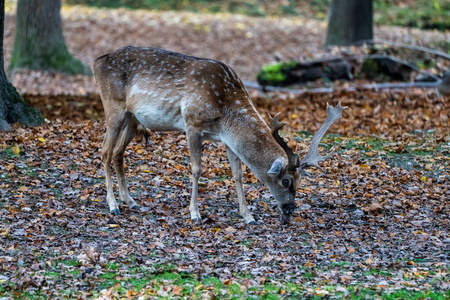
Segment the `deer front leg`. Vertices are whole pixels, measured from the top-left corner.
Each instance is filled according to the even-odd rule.
[[[102,149],[103,155],[104,172],[105,172],[107,191],[107,200],[110,212],[116,215],[119,215],[119,208],[114,196],[113,186],[111,172],[111,163],[113,146],[114,142],[114,138],[116,135],[114,129],[108,129],[105,136]]]
[[[243,180],[242,163],[238,156],[228,147],[226,147],[228,157],[230,162],[230,166],[232,170],[239,202],[239,211],[241,215],[247,223],[252,225],[256,225],[257,223],[251,214],[247,206],[243,189]]]
[[[201,174],[201,162],[202,146],[201,133],[196,131],[191,131],[187,130],[187,136],[189,151],[191,161],[192,177],[192,192],[189,211],[190,209],[191,219],[193,221],[201,221],[201,217],[199,212],[198,203],[198,184],[199,178]]]

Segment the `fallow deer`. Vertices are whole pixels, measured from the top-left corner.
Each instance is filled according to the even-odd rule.
[[[215,60],[199,58],[155,48],[126,47],[96,58],[93,69],[104,109],[107,127],[103,143],[103,159],[107,190],[107,199],[110,211],[115,214],[119,214],[119,208],[114,196],[110,165],[112,160],[117,175],[120,197],[131,209],[140,208],[130,195],[126,183],[123,164],[123,155],[126,147],[140,131],[148,129],[155,131],[182,131],[186,133],[192,169],[192,193],[190,203],[190,216],[193,221],[201,220],[198,205],[198,182],[201,172],[201,157],[202,139],[220,141],[225,144],[236,187],[239,204],[239,212],[248,224],[257,224],[247,207],[243,189],[241,160],[251,169],[256,177],[267,186],[274,196],[281,211],[283,223],[288,223],[294,211],[296,189],[300,182],[302,170],[330,157],[318,155],[318,144],[329,127],[342,116],[343,107],[339,104],[335,107],[327,106],[327,118],[313,138],[309,151],[301,161],[277,132],[286,124],[280,123],[277,115],[270,120],[270,128],[257,112],[245,87],[234,71],[223,63]]]

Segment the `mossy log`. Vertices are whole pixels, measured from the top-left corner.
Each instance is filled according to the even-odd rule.
[[[343,79],[347,80],[352,79],[351,64],[341,58],[335,58],[329,59],[302,63],[293,61],[287,62],[282,62],[266,65],[262,67],[257,76],[257,80],[260,85],[266,86],[288,86],[294,84],[304,84],[322,78],[327,78],[331,80],[336,80]]]
[[[378,82],[405,81],[410,81],[414,72],[423,74],[421,81],[436,81],[437,77],[427,72],[421,70],[414,65],[406,61],[387,55],[373,54],[375,55],[369,55],[340,58],[332,58],[319,60],[308,62],[282,62],[266,65],[262,67],[257,76],[258,83],[263,86],[274,86],[283,87],[291,85],[303,85],[318,79],[325,79],[330,81],[341,80],[352,80],[354,76],[359,79],[364,79]]]

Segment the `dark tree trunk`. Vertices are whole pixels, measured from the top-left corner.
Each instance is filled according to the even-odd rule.
[[[33,126],[43,124],[44,119],[38,111],[31,107],[22,99],[13,86],[8,80],[5,73],[4,68],[3,43],[4,25],[4,18],[5,14],[4,7],[5,0],[0,0],[1,9],[0,14],[0,131],[5,130],[11,130],[10,124],[18,122],[28,126]]]
[[[10,65],[10,69],[21,68],[25,68],[37,70],[51,70],[71,74],[91,74],[90,69],[72,56],[68,51],[65,42],[62,29],[62,24],[60,12],[61,4],[61,0],[19,0],[17,5],[16,22],[16,31],[13,52]]]
[[[342,46],[349,45],[361,40],[369,40],[373,39],[373,0],[333,0],[331,4],[327,35],[325,45],[335,45]]]

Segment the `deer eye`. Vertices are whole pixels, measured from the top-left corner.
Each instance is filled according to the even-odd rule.
[[[289,187],[290,183],[291,182],[287,179],[283,179],[282,181],[282,185],[287,188]]]

